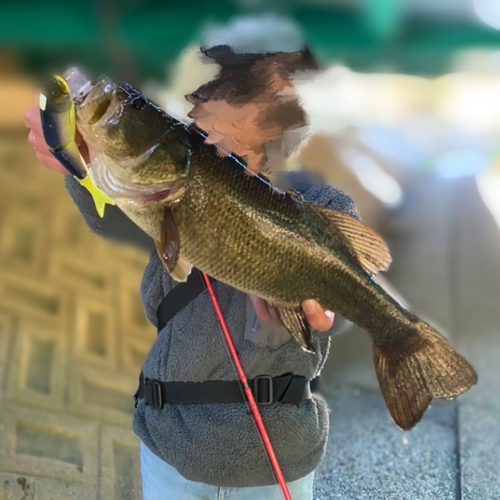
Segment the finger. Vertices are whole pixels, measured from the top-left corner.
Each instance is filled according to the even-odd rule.
[[[28,141],[34,146],[37,140],[37,136],[35,132],[32,130],[31,129],[28,135]]]
[[[55,159],[50,153],[46,153],[39,151],[36,152],[36,157],[37,159],[41,164],[50,168],[55,160]]]
[[[332,328],[334,320],[334,313],[330,311],[323,309],[317,301],[313,300],[307,300],[302,303],[302,308],[305,316],[311,328],[320,332],[324,332]]]
[[[36,151],[36,158],[42,165],[47,166],[48,163],[50,165],[53,159],[53,157],[51,155],[44,152],[38,151]]]
[[[250,296],[251,301],[255,312],[258,318],[262,321],[267,322],[272,321],[272,317],[267,303],[266,301],[258,297]]]
[[[67,170],[50,154],[46,154],[41,152],[37,152],[36,156],[38,161],[44,166],[50,169],[64,174],[68,174]]]
[[[37,152],[40,152],[46,154],[50,154],[49,148],[45,141],[46,140],[35,132],[36,131],[31,130],[28,136],[28,140],[33,147],[34,147]]]
[[[26,125],[40,135],[43,135],[42,130],[40,114],[40,110],[37,108],[30,108],[25,114],[25,121]]]

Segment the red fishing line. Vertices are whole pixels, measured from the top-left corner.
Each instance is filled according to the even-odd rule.
[[[291,496],[282,471],[281,467],[277,458],[259,409],[251,389],[248,383],[247,378],[232,339],[209,278],[205,273],[202,273],[206,285],[222,330],[224,335],[225,340],[248,402],[253,416],[261,436],[275,475],[277,479],[285,500],[292,500]]]

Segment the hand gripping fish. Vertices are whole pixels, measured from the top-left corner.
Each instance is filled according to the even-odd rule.
[[[161,109],[128,84],[118,85],[105,78],[97,83],[76,109],[78,128],[91,152],[93,177],[99,187],[110,196],[123,211],[155,240],[159,256],[174,279],[184,282],[194,266],[216,279],[246,293],[261,297],[273,305],[282,321],[303,348],[314,351],[312,336],[300,310],[300,304],[306,299],[315,299],[325,308],[336,312],[365,329],[372,338],[375,368],[386,404],[393,419],[403,430],[411,429],[421,418],[433,398],[448,398],[460,395],[477,382],[476,372],[435,329],[402,307],[373,280],[372,275],[388,268],[391,258],[387,247],[380,237],[357,220],[341,212],[320,207],[304,200],[294,192],[282,193],[261,176],[248,176],[244,162],[234,155],[222,157],[217,154],[215,147],[204,142],[206,136],[195,127],[183,124]]]

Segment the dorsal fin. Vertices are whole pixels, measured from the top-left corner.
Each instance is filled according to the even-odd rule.
[[[316,210],[333,224],[336,230],[340,232],[344,238],[349,248],[364,269],[371,274],[376,274],[380,271],[386,271],[389,267],[392,261],[388,247],[381,237],[369,228],[351,216],[342,212],[336,210],[320,207],[313,205]]]

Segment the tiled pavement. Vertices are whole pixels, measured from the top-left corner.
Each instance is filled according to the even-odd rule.
[[[130,429],[135,378],[155,333],[143,317],[137,287],[147,258],[143,253],[107,242],[91,234],[70,202],[58,176],[34,165],[33,153],[22,136],[0,136],[0,500],[140,499],[137,441]],[[324,390],[332,408],[329,452],[317,475],[316,499],[424,500],[500,500],[500,478],[497,465],[500,458],[500,399],[497,386],[500,354],[500,307],[500,233],[479,200],[472,182],[464,180],[449,183],[427,182],[416,184],[403,209],[392,217],[390,243],[394,258],[390,278],[417,311],[449,331],[453,341],[479,370],[480,385],[457,402],[436,403],[416,429],[405,434],[391,423],[377,388],[367,335],[355,329],[336,337],[324,376]]]

